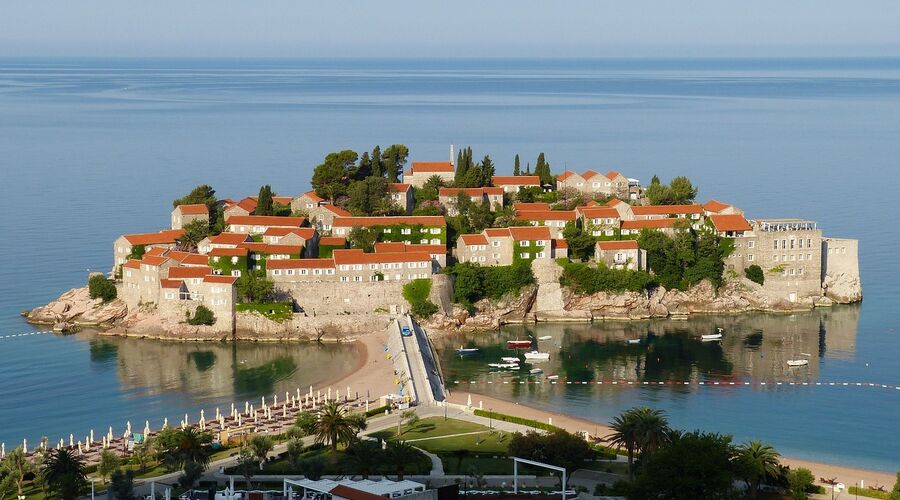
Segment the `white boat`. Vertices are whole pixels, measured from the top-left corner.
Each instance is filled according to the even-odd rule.
[[[479,348],[468,348],[460,347],[460,348],[456,350],[457,354],[462,355],[460,356],[474,354],[479,352]]]
[[[529,373],[533,375],[542,373],[544,371],[540,368],[532,368]]]
[[[720,333],[714,333],[716,334],[711,334],[701,335],[701,341],[712,341],[721,340],[724,336]]]
[[[514,363],[518,364],[521,360],[517,357],[500,357],[501,361],[505,363]]]
[[[547,375],[546,378],[548,380],[554,381],[559,379],[559,375],[553,374],[549,375]]]
[[[545,335],[545,336],[538,337],[538,340],[544,341],[553,339],[551,338],[553,337],[549,335]]]
[[[549,353],[536,351],[529,351],[524,354],[526,360],[549,360]]]
[[[791,360],[787,360],[787,364],[792,367],[809,365],[808,364],[808,360],[802,359],[795,359]]]
[[[491,368],[500,369],[519,369],[520,367],[518,363],[490,363],[487,365]]]
[[[639,344],[641,343],[641,339],[627,339],[626,342],[626,344]]]

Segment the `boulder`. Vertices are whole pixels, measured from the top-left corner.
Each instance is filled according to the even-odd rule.
[[[91,299],[87,286],[69,290],[55,300],[44,306],[38,307],[28,312],[25,317],[29,322],[42,324],[71,323],[89,326],[103,326],[110,325],[125,317],[128,307],[118,298],[104,304],[100,299]]]
[[[838,304],[846,304],[858,302],[862,300],[862,288],[859,276],[846,273],[841,273],[837,274],[826,274],[823,284],[824,293],[827,298]]]

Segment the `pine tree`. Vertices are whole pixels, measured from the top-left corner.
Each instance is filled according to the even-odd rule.
[[[373,173],[371,161],[368,152],[364,152],[361,157],[358,164],[353,177],[356,180],[361,180],[366,178],[372,175]]]
[[[380,146],[376,145],[373,150],[370,161],[372,170],[374,175],[385,176],[386,172],[385,165],[383,164]]]
[[[260,188],[257,201],[257,206],[255,210],[255,215],[274,215],[273,198],[273,193],[271,188],[269,185],[265,185]]]
[[[514,163],[513,176],[517,176],[521,175],[520,168],[520,159],[518,154],[515,155]]]
[[[530,162],[527,162],[525,174],[524,175],[528,176],[532,175],[530,167]]]
[[[480,173],[481,175],[481,181],[479,187],[488,186],[492,186],[492,179],[495,174],[495,168],[493,163],[489,156],[485,155],[481,163]]]

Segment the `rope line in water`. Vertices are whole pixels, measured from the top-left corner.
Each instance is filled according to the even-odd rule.
[[[3,336],[0,336],[0,339],[8,339],[35,335],[46,334],[51,334],[55,332],[48,330],[46,331],[28,332],[16,334],[11,334]]]
[[[792,382],[770,381],[743,382],[701,381],[694,382],[688,381],[650,381],[618,380],[596,381],[550,380],[545,381],[517,380],[510,381],[472,380],[465,381],[455,380],[454,384],[526,385],[595,385],[618,386],[714,386],[743,387],[800,386],[823,387],[862,387],[892,389],[900,391],[900,385],[894,385],[866,382]]]

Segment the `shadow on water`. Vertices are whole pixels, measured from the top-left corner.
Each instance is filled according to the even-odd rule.
[[[118,352],[118,346],[111,342],[101,339],[94,338],[89,343],[89,349],[91,362],[104,364],[112,362],[116,359]]]
[[[216,356],[214,352],[210,351],[198,351],[194,352],[188,353],[188,359],[194,363],[194,365],[199,372],[205,372],[212,368],[216,362]]]
[[[293,358],[288,356],[282,356],[255,367],[246,367],[236,366],[234,374],[234,391],[238,394],[256,394],[273,392],[276,383],[289,377],[297,370],[297,365]]]

